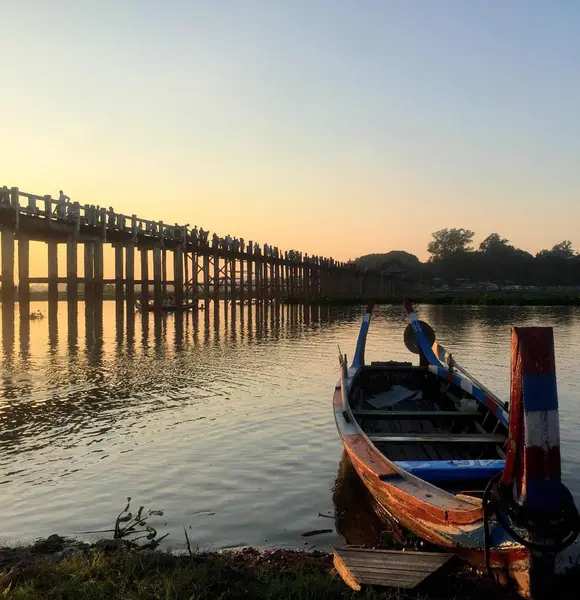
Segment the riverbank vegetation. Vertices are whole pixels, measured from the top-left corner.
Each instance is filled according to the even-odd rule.
[[[27,548],[0,548],[0,598],[7,600],[166,600],[286,600],[449,600],[457,598],[476,600],[517,600],[517,596],[458,560],[450,562],[450,566],[433,575],[414,590],[398,590],[386,587],[366,588],[357,593],[347,587],[333,569],[331,555],[323,552],[309,552],[277,549],[262,551],[249,548],[237,551],[217,552],[195,552],[179,555],[137,547],[120,540],[103,540],[91,545],[53,535]],[[554,598],[575,599],[580,576],[577,569],[557,579],[554,585]]]
[[[423,263],[414,255],[404,251],[393,251],[383,254],[370,254],[359,257],[354,262],[360,267],[384,272],[394,277],[419,280],[426,284],[453,285],[459,282],[463,285],[492,284],[507,286],[580,286],[580,255],[574,250],[570,241],[565,240],[556,244],[551,248],[542,250],[534,255],[513,245],[497,233],[492,233],[483,240],[477,248],[473,247],[474,231],[453,228],[435,231],[427,248],[431,258]]]
[[[475,292],[465,291],[433,291],[421,293],[409,293],[405,297],[415,304],[446,305],[502,306],[580,306],[580,292],[573,293],[562,291],[530,291],[526,292],[508,291]],[[355,298],[319,298],[309,301],[313,305],[324,305],[347,306],[366,305],[369,301],[361,297]],[[374,298],[376,304],[401,305],[404,298],[400,295]],[[295,299],[294,303],[301,303],[302,300]]]
[[[130,511],[130,497],[126,506],[117,517],[113,529],[107,530],[114,537],[91,544],[54,535],[28,546],[0,548],[0,598],[7,600],[213,600],[217,598],[224,600],[355,600],[448,600],[459,598],[486,600],[492,596],[499,600],[515,600],[517,596],[456,557],[413,590],[399,590],[387,587],[365,588],[358,593],[348,588],[335,571],[331,554],[319,551],[301,551],[281,549],[261,550],[249,548],[218,552],[204,552],[192,549],[189,533],[184,529],[187,552],[159,551],[159,542],[164,539],[150,523],[151,518],[164,516],[162,511],[140,508],[135,512]],[[576,568],[554,581],[554,596],[566,600],[573,597],[580,581],[580,571]]]
[[[183,600],[247,599],[266,600],[347,600],[454,598],[486,599],[493,593],[498,600],[516,599],[513,595],[487,578],[476,578],[469,568],[458,562],[450,569],[434,575],[415,590],[402,592],[389,588],[366,589],[358,594],[349,589],[332,569],[332,555],[321,552],[308,552],[276,549],[261,552],[254,549],[216,553],[193,552],[189,555],[180,555],[139,548],[118,540],[103,540],[92,546],[54,536],[26,548],[0,550],[0,597],[9,600],[117,600],[156,600],[160,599]]]

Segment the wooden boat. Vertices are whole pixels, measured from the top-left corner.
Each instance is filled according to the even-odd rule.
[[[580,531],[580,520],[571,494],[560,480],[559,427],[552,329],[548,328],[513,328],[512,333],[512,376],[510,405],[503,402],[468,374],[435,340],[430,326],[419,321],[410,304],[405,303],[410,322],[405,333],[407,347],[421,355],[419,367],[409,362],[379,362],[365,365],[364,354],[372,307],[366,310],[352,363],[348,368],[345,355],[340,356],[341,378],[333,397],[335,420],[346,451],[360,477],[374,498],[375,505],[418,537],[458,555],[487,570],[504,583],[512,582],[523,597],[541,598],[553,583],[555,554],[573,542]]]
[[[199,306],[197,302],[190,302],[190,303],[179,306],[173,303],[163,303],[158,309],[165,312],[172,312],[190,310],[202,310],[204,309],[203,305]],[[135,302],[135,306],[137,310],[143,312],[147,312],[156,310],[154,303],[150,301],[144,304],[137,300]]]

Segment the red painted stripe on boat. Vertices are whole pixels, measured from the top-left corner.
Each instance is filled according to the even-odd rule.
[[[381,499],[390,506],[393,514],[405,514],[433,523],[433,527],[444,524],[449,525],[455,524],[459,525],[472,524],[482,519],[482,511],[481,507],[465,504],[467,508],[445,508],[437,505],[435,496],[429,502],[414,495],[420,491],[420,486],[416,488],[415,493],[407,492],[393,484],[379,480],[381,476],[397,473],[388,460],[377,451],[361,434],[342,435],[343,443],[352,463],[367,487],[376,498]]]
[[[497,417],[498,412],[499,408],[496,402],[492,400],[489,396],[486,395],[484,401],[485,406],[491,411],[493,415]]]
[[[559,479],[561,475],[560,450],[559,446],[551,448],[547,450],[538,446],[531,446],[525,448],[526,474],[526,478],[534,480],[543,480],[553,478]]]
[[[555,363],[553,333],[552,327],[534,327],[532,328],[514,328],[520,342],[518,345],[521,349],[521,375],[538,374],[556,374]]]
[[[336,390],[333,396],[333,408],[341,408],[342,406],[342,400],[341,393],[340,389]]]

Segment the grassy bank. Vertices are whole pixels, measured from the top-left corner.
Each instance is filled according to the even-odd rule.
[[[506,306],[580,306],[580,292],[575,293],[553,292],[492,292],[480,293],[464,292],[434,292],[430,293],[414,294],[410,293],[406,297],[416,304],[445,305]],[[313,305],[350,306],[368,304],[369,298],[356,297],[358,298],[318,298],[307,302]],[[402,304],[403,296],[375,297],[375,303],[389,305],[394,304],[398,305]],[[304,299],[287,299],[287,303],[303,303]]]
[[[444,572],[436,574],[415,590],[403,593],[389,588],[368,589],[356,594],[345,585],[332,568],[332,557],[326,553],[283,550],[258,551],[253,549],[219,553],[194,553],[190,556],[143,550],[110,540],[92,546],[53,536],[28,548],[0,550],[0,597],[4,599],[31,600],[49,599],[54,600],[170,599],[174,600],[255,599],[321,600],[399,598],[415,599],[439,598],[448,600],[459,597],[487,600],[492,593],[499,600],[516,598],[486,578],[477,578],[459,562]]]

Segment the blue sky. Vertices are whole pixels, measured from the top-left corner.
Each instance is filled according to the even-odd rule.
[[[106,205],[126,213],[200,225],[218,232],[344,259],[370,252],[405,249],[425,258],[431,231],[444,227],[465,227],[475,230],[479,241],[494,230],[532,253],[567,238],[580,250],[580,173],[580,114],[577,108],[580,86],[580,4],[570,2],[508,1],[273,1],[181,2],[1,0],[0,5],[4,52],[2,62],[0,182],[39,194],[56,193],[61,187],[75,200]]]

